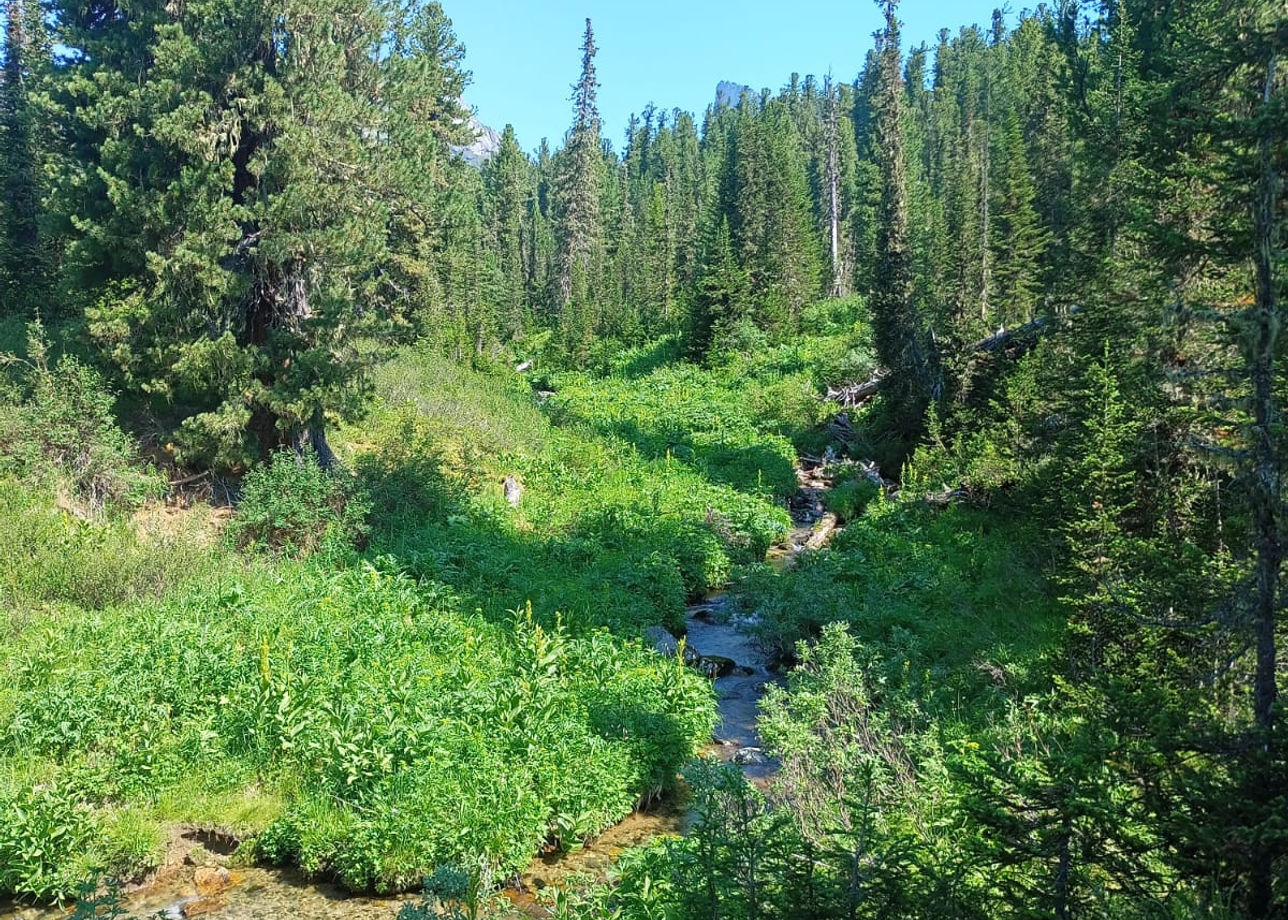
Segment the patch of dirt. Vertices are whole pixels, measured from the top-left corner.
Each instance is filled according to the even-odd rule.
[[[218,540],[233,513],[231,508],[226,506],[213,506],[204,502],[194,502],[187,504],[148,502],[133,515],[134,525],[141,540],[154,543],[163,543],[184,540],[192,541],[203,547],[213,546]]]

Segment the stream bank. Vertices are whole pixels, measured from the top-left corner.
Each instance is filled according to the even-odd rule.
[[[419,896],[379,897],[356,895],[335,884],[307,879],[298,871],[250,866],[228,866],[226,857],[213,866],[193,857],[201,831],[177,832],[168,849],[165,865],[141,884],[125,890],[120,913],[104,914],[121,920],[163,917],[172,920],[209,915],[225,920],[392,920],[404,904],[418,902]],[[736,616],[725,593],[717,593],[685,609],[687,659],[708,673],[716,689],[719,720],[713,740],[703,753],[740,767],[751,782],[766,789],[778,766],[763,753],[756,727],[759,704],[768,686],[783,679],[745,629],[749,622]],[[690,816],[683,800],[672,798],[631,814],[579,850],[541,855],[502,893],[520,917],[548,917],[538,898],[539,891],[577,877],[604,879],[621,853],[662,836],[683,834]],[[836,517],[825,510],[826,460],[803,458],[795,473],[801,488],[788,507],[794,524],[781,542],[770,548],[765,560],[779,572],[787,571],[802,553],[822,548],[838,529]],[[68,912],[54,908],[18,908],[0,907],[0,920],[63,920]]]
[[[784,682],[772,659],[751,636],[749,629],[755,619],[738,616],[725,592],[717,592],[685,609],[684,653],[686,662],[711,676],[717,695],[718,722],[713,740],[703,753],[720,761],[737,765],[751,783],[766,790],[779,765],[764,753],[756,727],[760,703],[770,685]],[[521,877],[518,889],[510,894],[515,907],[531,914],[533,892],[578,876],[604,877],[623,849],[641,845],[660,836],[683,834],[690,815],[680,802],[665,801],[648,810],[636,811],[579,850],[549,855],[535,861]],[[837,517],[826,509],[824,496],[830,485],[826,477],[831,458],[801,458],[795,472],[801,488],[788,506],[793,525],[781,541],[769,549],[765,560],[780,574],[789,570],[803,553],[822,549],[840,529]],[[661,654],[674,655],[679,651],[679,638],[656,626],[647,636]]]

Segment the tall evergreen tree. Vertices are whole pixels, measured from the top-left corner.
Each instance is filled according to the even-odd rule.
[[[70,281],[99,292],[98,304],[89,312],[90,332],[130,388],[150,396],[183,424],[179,441],[190,459],[238,467],[283,444],[314,448],[327,463],[326,417],[359,412],[368,350],[357,347],[392,302],[407,295],[397,253],[437,226],[425,213],[450,181],[448,146],[465,141],[460,49],[438,4],[393,7],[364,0],[249,0],[197,0],[177,6],[57,4],[64,44],[76,51],[62,90],[70,127],[91,176],[69,261]]]
[[[827,220],[831,274],[830,293],[833,297],[842,297],[846,290],[846,271],[841,248],[841,150],[839,109],[836,92],[829,74],[824,84],[824,94],[826,105],[825,123]]]
[[[0,251],[0,312],[24,309],[33,291],[33,280],[38,281],[43,274],[38,243],[39,194],[37,172],[37,152],[34,145],[32,110],[29,97],[33,66],[39,58],[40,48],[32,33],[40,28],[38,5],[30,0],[7,0],[3,74],[3,82],[0,86],[0,139],[3,143],[0,159],[0,180],[4,193],[4,234]]]
[[[488,217],[492,242],[496,255],[496,298],[507,337],[522,338],[528,326],[526,280],[528,273],[526,266],[525,240],[529,232],[525,225],[529,218],[527,211],[531,183],[529,162],[519,146],[513,126],[506,125],[497,152],[483,169]]]
[[[1212,316],[1218,324],[1216,347],[1205,348],[1203,373],[1187,379],[1186,393],[1212,409],[1204,425],[1236,434],[1235,445],[1211,444],[1210,454],[1231,463],[1249,528],[1247,576],[1237,601],[1242,611],[1235,641],[1250,651],[1243,663],[1250,690],[1247,709],[1227,728],[1234,736],[1223,748],[1236,751],[1234,809],[1219,799],[1208,803],[1214,823],[1238,826],[1242,846],[1235,857],[1243,910],[1255,920],[1283,915],[1282,875],[1288,844],[1282,820],[1288,801],[1283,791],[1288,770],[1288,750],[1280,720],[1283,573],[1288,519],[1283,482],[1288,468],[1288,445],[1283,426],[1286,290],[1284,228],[1288,215],[1283,176],[1288,169],[1288,69],[1281,64],[1288,49],[1288,30],[1280,3],[1210,0],[1188,9],[1153,60],[1167,76],[1163,116],[1154,123],[1153,164],[1173,192],[1154,213],[1164,215],[1155,229],[1171,264],[1176,294],[1193,321]],[[1188,346],[1212,337],[1205,323],[1192,322]],[[1229,856],[1212,854],[1213,863]]]
[[[582,49],[582,70],[580,79],[573,89],[574,119],[562,156],[557,188],[559,255],[556,295],[556,304],[561,312],[567,308],[578,282],[589,288],[595,250],[599,246],[601,233],[600,192],[602,157],[601,128],[597,102],[598,84],[594,60],[597,52],[591,20],[587,18]]]
[[[910,441],[922,430],[925,409],[936,388],[930,339],[923,325],[914,298],[913,261],[909,223],[903,136],[903,78],[900,57],[897,0],[878,0],[885,19],[885,29],[878,34],[879,80],[874,100],[874,151],[881,174],[881,199],[877,237],[877,260],[871,306],[875,347],[888,375],[883,390],[892,408],[894,427]]]
[[[721,216],[709,232],[704,242],[688,342],[690,355],[695,358],[703,358],[714,348],[719,347],[726,334],[745,315],[748,308],[748,279],[735,254],[728,219]]]
[[[1011,112],[1003,129],[1000,154],[995,160],[995,169],[1000,175],[994,186],[995,203],[989,244],[995,252],[993,275],[996,293],[994,314],[1003,326],[1027,322],[1034,318],[1042,279],[1040,275],[1046,240],[1035,205],[1036,187],[1031,174],[1018,114]]]

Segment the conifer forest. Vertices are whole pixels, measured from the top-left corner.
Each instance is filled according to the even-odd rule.
[[[963,28],[951,3],[933,43],[911,43],[896,0],[877,0],[881,29],[853,36],[847,67],[762,90],[725,82],[703,112],[649,105],[622,126],[600,117],[603,49],[591,21],[547,57],[572,88],[557,143],[484,129],[467,103],[471,65],[444,0],[0,0],[0,814],[0,916],[18,918],[551,918],[585,920],[1287,920],[1288,889],[1288,4],[1283,0],[1054,0]]]

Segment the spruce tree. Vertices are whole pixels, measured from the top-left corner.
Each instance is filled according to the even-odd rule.
[[[1040,272],[1047,239],[1035,206],[1036,188],[1030,170],[1018,114],[1010,112],[1002,133],[1000,155],[995,160],[995,169],[1000,176],[994,185],[995,202],[989,243],[994,251],[995,314],[1002,325],[1019,324],[1033,320],[1042,284]]]
[[[0,183],[3,188],[3,238],[0,242],[0,312],[24,313],[43,274],[39,249],[38,228],[39,202],[37,152],[34,145],[33,114],[29,98],[33,67],[41,52],[31,33],[40,28],[38,5],[30,0],[7,0],[3,76],[0,92]]]
[[[1284,225],[1288,218],[1283,176],[1288,169],[1288,36],[1280,3],[1210,0],[1191,9],[1178,25],[1175,42],[1162,55],[1172,76],[1165,101],[1167,117],[1155,124],[1158,171],[1180,191],[1201,181],[1200,195],[1173,198],[1157,231],[1173,257],[1177,292],[1195,319],[1207,315],[1218,321],[1219,342],[1193,386],[1219,384],[1215,391],[1193,393],[1226,410],[1208,421],[1238,435],[1233,455],[1214,444],[1212,453],[1233,460],[1249,530],[1246,586],[1239,601],[1245,612],[1241,625],[1250,651],[1245,667],[1251,681],[1245,725],[1234,724],[1235,773],[1243,806],[1235,813],[1246,848],[1239,865],[1243,908],[1251,919],[1282,915],[1282,868],[1288,856],[1288,836],[1283,829],[1288,751],[1280,721],[1283,567],[1287,553],[1284,479],[1288,472],[1288,442],[1283,429],[1286,302]],[[1208,276],[1202,288],[1185,280],[1197,265]]]
[[[826,104],[825,127],[826,153],[826,179],[825,186],[831,278],[829,292],[832,297],[842,297],[847,289],[846,269],[842,253],[841,223],[842,209],[841,143],[839,107],[836,92],[829,74],[824,84],[824,95]]]
[[[68,1],[57,4],[63,43],[74,51],[62,92],[70,132],[91,177],[68,260],[68,282],[96,292],[88,329],[125,384],[181,426],[176,440],[188,461],[240,467],[282,445],[314,449],[327,464],[326,418],[360,412],[370,349],[358,348],[394,302],[408,296],[404,282],[433,272],[400,270],[433,249],[417,242],[439,224],[428,212],[450,182],[448,146],[465,141],[460,48],[439,5],[394,7],[365,0],[236,0],[196,0],[183,5],[114,6],[109,14]]]
[[[556,293],[556,305],[561,312],[566,310],[579,281],[583,286],[581,294],[589,290],[594,258],[601,234],[600,194],[602,155],[600,118],[597,106],[598,85],[594,60],[597,52],[591,20],[587,18],[582,49],[582,69],[580,81],[573,86],[574,121],[561,157],[556,200],[557,204],[559,257]]]
[[[492,241],[496,255],[496,299],[507,338],[522,338],[527,330],[528,322],[525,240],[529,232],[525,225],[529,218],[527,208],[530,195],[530,164],[520,148],[513,127],[508,124],[503,131],[499,149],[483,169],[487,209]]]
[[[749,293],[747,274],[736,259],[728,219],[720,215],[709,230],[702,249],[702,254],[688,340],[688,351],[693,358],[702,359],[721,345],[727,333],[747,314]]]
[[[885,19],[885,29],[878,34],[879,80],[874,100],[874,150],[881,176],[881,197],[877,233],[877,260],[871,306],[875,347],[888,376],[882,391],[891,408],[895,429],[910,443],[922,429],[925,409],[937,389],[930,339],[922,324],[914,298],[913,261],[909,224],[903,136],[903,79],[900,61],[897,0],[878,0]]]

